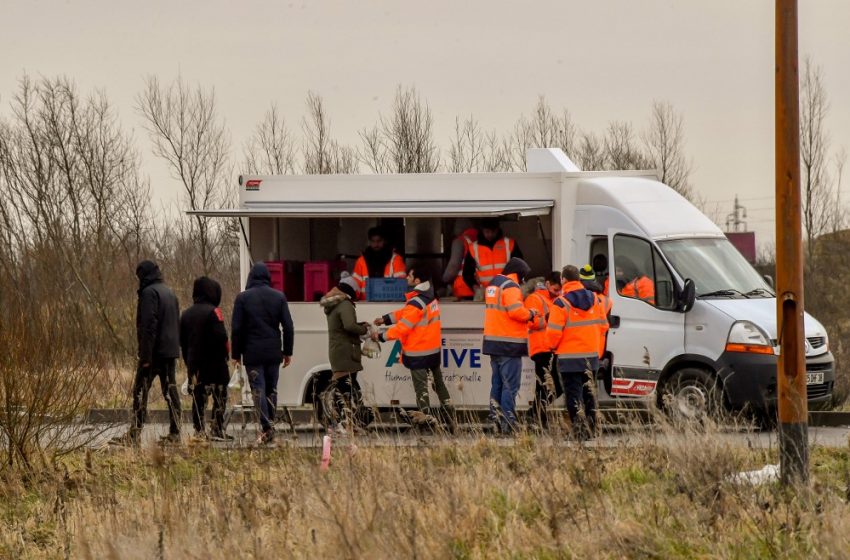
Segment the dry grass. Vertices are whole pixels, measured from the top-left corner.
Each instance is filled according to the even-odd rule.
[[[27,481],[8,474],[3,488],[0,557],[147,558],[665,558],[842,558],[850,547],[850,511],[847,506],[850,462],[848,451],[813,450],[813,485],[789,494],[773,483],[756,488],[729,483],[727,475],[776,460],[770,452],[735,447],[720,435],[690,431],[643,437],[619,448],[567,447],[548,438],[524,437],[509,445],[483,438],[460,441],[441,440],[419,447],[362,447],[352,454],[339,444],[329,473],[318,472],[319,450],[290,448],[231,451],[207,448],[83,453],[68,457],[53,471]]]

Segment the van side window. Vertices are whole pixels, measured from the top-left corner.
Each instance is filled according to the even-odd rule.
[[[614,239],[614,251],[615,255],[614,276],[618,294],[624,297],[639,299],[661,309],[674,309],[675,305],[673,277],[671,273],[664,262],[648,241],[636,237],[617,235]]]

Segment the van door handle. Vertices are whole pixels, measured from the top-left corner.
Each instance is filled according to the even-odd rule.
[[[619,316],[615,315],[610,315],[609,320],[609,325],[611,329],[615,329],[620,327],[620,323],[621,321]]]

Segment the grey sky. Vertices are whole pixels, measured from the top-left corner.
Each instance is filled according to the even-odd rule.
[[[455,115],[474,114],[485,128],[507,131],[520,113],[529,112],[540,93],[556,108],[567,107],[580,127],[601,132],[609,120],[624,119],[642,127],[653,99],[669,100],[685,117],[687,148],[695,163],[694,184],[707,200],[718,202],[724,215],[737,192],[750,210],[750,225],[763,238],[772,237],[773,149],[773,0],[713,0],[709,1],[629,0],[510,2],[500,1],[356,2],[56,1],[3,2],[0,26],[0,114],[7,114],[9,99],[22,73],[50,76],[64,74],[74,78],[83,92],[98,87],[106,90],[127,126],[135,128],[156,196],[173,200],[177,187],[153,156],[134,109],[134,98],[148,73],[169,81],[179,74],[190,81],[214,87],[240,158],[242,143],[272,101],[276,102],[291,125],[297,128],[309,88],[324,96],[339,140],[356,144],[358,132],[389,107],[396,84],[415,85],[433,108],[440,144],[447,146]],[[824,69],[831,108],[829,123],[833,144],[850,147],[850,52],[850,3],[845,0],[801,0],[801,53],[808,54]]]

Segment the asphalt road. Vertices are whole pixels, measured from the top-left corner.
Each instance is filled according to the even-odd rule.
[[[463,425],[457,436],[450,436],[446,434],[424,435],[400,426],[385,425],[356,435],[334,435],[335,442],[354,443],[359,447],[378,446],[418,446],[458,444],[470,444],[486,437],[503,445],[513,445],[513,439],[494,438],[480,425]],[[661,431],[648,427],[625,428],[609,425],[597,439],[581,444],[593,447],[626,447],[643,444],[649,441],[660,444],[672,444],[699,436],[678,433],[671,430]],[[746,430],[729,428],[712,435],[732,444],[752,448],[769,449],[778,447],[778,433],[772,430]],[[229,442],[214,442],[210,443],[194,441],[192,435],[194,431],[191,424],[184,424],[182,428],[181,445],[211,445],[224,448],[243,448],[254,447],[257,434],[256,428],[249,424],[244,430],[239,424],[229,426],[228,432],[234,439]],[[307,425],[299,425],[294,433],[284,424],[278,430],[274,446],[321,447],[324,432]],[[812,427],[809,432],[810,445],[837,448],[847,448],[850,435],[850,426],[837,427]],[[81,436],[92,439],[89,445],[94,448],[109,447],[108,440],[127,431],[128,424],[88,424],[81,428]],[[142,447],[157,446],[160,437],[168,432],[168,424],[150,424],[143,430]],[[541,445],[578,445],[560,437],[544,435],[540,437]]]

